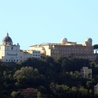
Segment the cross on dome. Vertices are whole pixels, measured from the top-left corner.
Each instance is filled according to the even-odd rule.
[[[7,36],[9,36],[8,32],[7,31]]]

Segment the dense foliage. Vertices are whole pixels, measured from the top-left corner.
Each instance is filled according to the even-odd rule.
[[[97,98],[98,96],[94,94],[94,84],[95,86],[98,82],[98,66],[97,62],[93,62],[86,59],[73,59],[62,57],[58,57],[55,59],[54,59],[51,57],[43,56],[42,58],[38,59],[35,58],[29,59],[26,61],[22,63],[12,63],[14,64],[6,63],[7,64],[0,62],[0,98],[2,95],[2,98],[28,98],[31,96],[35,98]],[[93,71],[92,76],[93,74],[93,78],[91,79],[87,78],[83,78],[80,73],[80,69],[85,66],[87,66],[87,67],[92,69]],[[36,94],[31,95],[27,95],[21,92],[23,91],[22,90],[29,88],[32,88],[35,90]]]

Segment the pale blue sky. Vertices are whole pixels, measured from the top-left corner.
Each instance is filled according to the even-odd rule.
[[[65,37],[66,38],[70,41],[73,41],[78,43],[82,43],[86,38],[91,37],[93,40],[93,44],[94,44],[98,43],[98,0],[0,0],[0,43],[2,43],[2,39],[5,37],[7,32],[8,32],[12,39],[14,43],[14,44],[19,43],[20,43],[21,49],[28,49],[30,45],[38,44],[42,43],[53,42],[57,43],[60,42],[61,38]]]

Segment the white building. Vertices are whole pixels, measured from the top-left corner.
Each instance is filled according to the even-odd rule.
[[[94,94],[98,94],[98,84],[94,86]]]
[[[41,56],[41,55],[40,51],[36,50],[27,50],[27,52],[31,54],[31,58],[40,58]]]
[[[87,67],[83,67],[81,70],[81,74],[84,78],[88,78],[92,79],[92,69],[90,69]]]
[[[40,56],[40,51],[36,51],[32,50],[33,51],[30,50],[26,51],[28,50],[22,51],[24,50],[20,50],[20,45],[18,44],[13,44],[13,42],[11,38],[11,36],[10,38],[8,32],[7,35],[3,40],[1,45],[0,46],[0,60],[4,62],[22,62],[28,59],[29,58],[35,57],[36,58],[40,58],[41,54]]]

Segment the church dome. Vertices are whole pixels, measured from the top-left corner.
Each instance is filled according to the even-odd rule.
[[[12,45],[13,43],[11,37],[10,39],[8,32],[7,35],[3,40],[2,43],[5,45]]]

